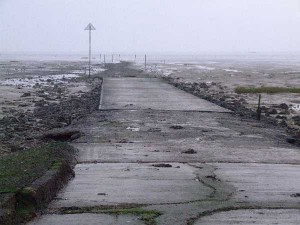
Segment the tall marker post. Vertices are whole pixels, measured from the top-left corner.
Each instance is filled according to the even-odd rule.
[[[90,23],[89,23],[85,29],[85,30],[89,30],[89,76],[90,78],[91,66],[91,32],[92,30],[96,30],[94,26]]]

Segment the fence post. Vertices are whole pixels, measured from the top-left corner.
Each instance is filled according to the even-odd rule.
[[[261,94],[259,94],[259,97],[257,111],[257,120],[261,120],[261,105],[260,107],[261,103]]]

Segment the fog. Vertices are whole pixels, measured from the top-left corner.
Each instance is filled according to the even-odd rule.
[[[300,0],[0,0],[0,52],[81,52],[86,50],[88,45],[88,32],[83,30],[90,21],[97,28],[92,34],[93,50],[99,52],[213,52],[243,52],[256,51],[260,52],[271,51],[300,51]]]

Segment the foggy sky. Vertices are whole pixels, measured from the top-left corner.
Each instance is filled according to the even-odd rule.
[[[0,52],[18,51],[55,52],[69,52],[86,51],[88,44],[88,32],[83,30],[90,21],[97,28],[92,34],[93,50],[99,52],[192,52],[225,51],[229,52],[268,51],[300,51],[300,0],[0,0]]]

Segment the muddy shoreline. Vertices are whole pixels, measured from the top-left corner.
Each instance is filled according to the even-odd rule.
[[[66,127],[76,120],[90,113],[98,108],[100,95],[101,91],[102,79],[96,75],[104,70],[101,65],[94,66],[93,74],[92,78],[88,78],[84,71],[82,63],[69,62],[54,63],[34,62],[36,63],[20,62],[17,67],[12,63],[7,63],[11,67],[22,68],[17,70],[8,77],[3,77],[1,81],[0,88],[10,91],[5,95],[0,96],[0,102],[2,103],[1,112],[2,117],[0,120],[0,156],[35,146],[47,141],[41,137],[51,130]],[[25,70],[23,65],[27,65],[27,67],[34,65],[34,68]],[[21,77],[21,70],[24,72]]]
[[[199,81],[195,75],[185,75],[186,71],[170,73],[165,73],[152,67],[146,71],[152,76],[160,78],[172,85],[196,96],[214,103],[218,105],[231,110],[237,114],[243,117],[253,118],[257,119],[258,115],[257,114],[258,94],[238,94],[228,87],[226,82],[221,82],[217,80],[205,81]],[[264,101],[261,105],[261,114],[260,119],[269,124],[285,129],[288,135],[287,142],[298,145],[300,145],[300,118],[299,113],[291,108],[291,105],[283,102],[276,104],[264,104]],[[269,99],[271,95],[263,95],[263,98]],[[257,103],[253,105],[253,99],[256,98]],[[188,79],[184,76],[190,77]],[[280,101],[280,96],[278,100]]]

